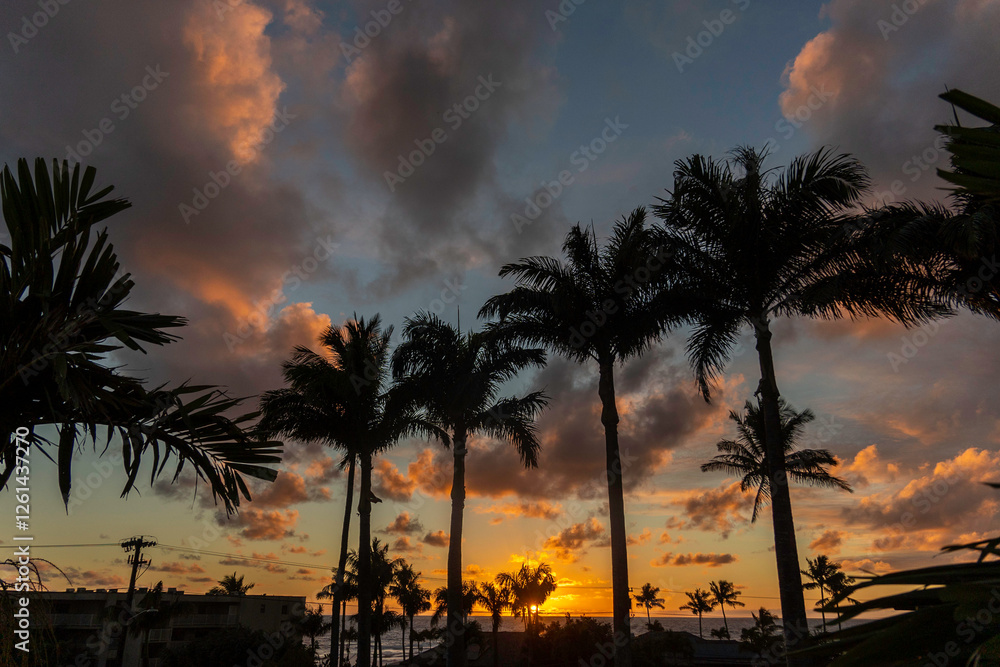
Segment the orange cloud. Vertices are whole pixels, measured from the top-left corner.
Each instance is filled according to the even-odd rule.
[[[219,20],[218,9],[212,4],[203,2],[189,18],[184,30],[183,41],[199,65],[202,86],[210,96],[211,104],[203,119],[225,142],[236,160],[246,163],[257,159],[259,145],[267,140],[268,127],[275,115],[278,98],[285,86],[279,76],[273,72],[269,38],[264,31],[273,18],[269,11],[248,1],[227,5],[224,20]]]
[[[582,551],[588,541],[595,541],[607,537],[605,527],[595,518],[591,517],[587,522],[575,524],[561,531],[556,535],[548,538],[544,543],[543,548],[554,550],[557,558],[564,562],[574,562],[578,559],[578,555],[572,552]]]
[[[629,535],[627,539],[627,544],[633,546],[647,544],[652,538],[652,532],[650,528],[646,527],[643,532],[637,535]]]
[[[818,552],[830,555],[838,554],[845,538],[848,534],[846,532],[835,530],[826,530],[809,544],[809,549],[814,552]]]
[[[410,499],[417,485],[412,479],[401,474],[394,464],[385,459],[379,459],[374,467],[373,474],[373,490],[376,495],[396,501],[406,501]]]
[[[650,560],[650,565],[654,567],[675,566],[704,565],[708,567],[717,567],[736,562],[739,558],[731,553],[719,554],[712,553],[680,554],[667,553],[658,559]]]
[[[449,543],[449,536],[442,530],[438,530],[438,531],[427,533],[424,537],[422,541],[430,546],[437,547],[446,547]]]
[[[843,467],[843,471],[854,484],[862,487],[874,483],[883,483],[895,481],[901,471],[898,464],[883,461],[879,456],[877,444],[872,444],[857,453],[851,463]]]
[[[689,530],[694,529],[718,533],[723,539],[727,539],[736,522],[746,522],[747,518],[744,513],[751,501],[751,495],[740,490],[740,482],[734,482],[728,486],[706,491],[702,490],[690,492],[681,500],[672,503],[683,508],[688,520],[681,519],[674,517],[667,521],[666,528],[671,529]]]
[[[239,534],[246,539],[259,540],[280,540],[294,535],[299,514],[298,510],[278,510],[266,511],[250,507],[242,511],[236,520],[236,525],[243,527]]]
[[[553,504],[547,501],[531,502],[522,501],[509,503],[495,504],[487,508],[477,508],[476,511],[480,513],[496,513],[514,517],[540,518],[547,520],[554,520],[561,516],[563,512],[561,504]]]
[[[405,535],[422,532],[423,528],[418,518],[413,517],[407,512],[401,512],[387,527],[382,530],[384,533]]]

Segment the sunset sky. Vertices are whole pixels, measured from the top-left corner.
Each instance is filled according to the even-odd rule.
[[[738,144],[771,145],[773,167],[826,144],[854,154],[870,168],[876,187],[869,201],[945,197],[933,168],[946,165],[933,126],[952,117],[937,95],[949,87],[1000,101],[1000,0],[664,1],[555,0],[433,1],[195,0],[57,3],[56,15],[32,25],[37,0],[10,0],[1,8],[0,158],[11,166],[18,157],[79,158],[134,205],[111,222],[111,237],[137,284],[136,309],[186,316],[182,343],[115,360],[149,380],[225,384],[235,396],[252,396],[281,385],[280,365],[296,344],[310,345],[329,324],[377,313],[398,328],[414,311],[429,310],[468,329],[485,299],[512,286],[496,276],[501,264],[534,254],[557,255],[565,232],[578,221],[606,234],[615,219],[671,189],[673,162],[697,152],[719,157]],[[976,482],[1000,478],[999,325],[968,314],[913,333],[884,322],[777,321],[774,326],[778,384],[788,402],[818,415],[801,446],[831,449],[856,493],[792,487],[800,557],[825,553],[855,573],[947,562],[939,546],[996,534],[1000,496]],[[314,595],[327,582],[338,553],[345,487],[336,452],[289,442],[277,483],[254,485],[255,499],[229,520],[187,473],[176,483],[142,480],[125,501],[118,497],[125,480],[113,444],[102,460],[89,451],[74,464],[74,506],[68,516],[60,501],[54,466],[36,453],[33,469],[33,533],[38,544],[108,544],[136,534],[153,535],[160,543],[230,556],[157,548],[139,584],[175,586],[199,593],[233,570],[258,583],[254,593]],[[685,591],[723,577],[740,585],[749,608],[779,609],[769,512],[750,525],[750,504],[734,478],[699,472],[719,439],[735,435],[727,415],[753,395],[759,374],[749,334],[710,405],[700,399],[684,355],[684,329],[624,369],[618,379],[632,587],[648,582],[664,590],[669,614],[677,614]],[[522,470],[511,447],[477,439],[469,456],[464,557],[468,576],[482,581],[527,559],[551,562],[561,585],[543,611],[610,615],[610,558],[603,444],[595,370],[552,357],[547,367],[513,382],[510,392],[543,387],[554,399],[539,421],[542,449],[538,470]],[[409,440],[376,463],[373,533],[421,570],[430,588],[444,585],[451,471],[449,453],[434,443]],[[71,575],[74,586],[126,588],[129,569],[118,546],[36,549]],[[573,177],[553,199],[553,183],[567,169]]]

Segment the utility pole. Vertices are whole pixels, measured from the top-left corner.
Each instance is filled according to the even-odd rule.
[[[150,561],[142,560],[142,549],[146,547],[155,547],[157,543],[153,540],[148,540],[142,535],[123,540],[119,543],[126,553],[135,551],[129,555],[128,560],[132,567],[129,587],[125,603],[127,610],[131,611],[136,585],[138,569],[140,565],[147,565]]]

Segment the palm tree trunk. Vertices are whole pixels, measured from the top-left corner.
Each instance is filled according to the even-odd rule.
[[[365,667],[371,664],[371,604],[372,600],[371,561],[371,503],[372,457],[370,452],[361,453],[361,482],[359,507],[360,513],[359,525],[358,574],[358,665]]]
[[[340,656],[340,646],[339,639],[340,625],[339,620],[340,606],[339,602],[343,585],[344,573],[348,551],[350,520],[353,510],[353,493],[354,489],[356,457],[350,456],[348,469],[347,490],[344,519],[342,529],[342,537],[338,565],[333,593],[331,628],[331,646],[330,655],[332,664],[334,656]]]
[[[823,632],[826,633],[827,629],[825,617],[825,603],[824,588],[822,584],[819,586],[821,595],[821,612]]]
[[[624,508],[623,481],[618,439],[619,414],[617,410],[614,380],[614,361],[601,360],[600,365],[599,394],[602,404],[602,423],[605,429],[607,474],[609,497],[609,514],[612,562],[614,663],[618,667],[631,667],[630,597],[629,592],[626,532]]]
[[[650,630],[651,626],[650,611],[650,609],[647,605],[646,609],[647,613],[647,631]]]
[[[721,610],[724,618],[724,626],[726,630],[726,634],[728,635],[729,634],[728,623],[725,612],[725,604],[723,604],[719,606],[721,606]]]
[[[346,633],[346,621],[347,617],[346,608],[347,602],[345,599],[342,603],[341,615],[341,628],[342,632],[341,637]],[[340,662],[343,663],[344,659],[345,648],[347,648],[347,654],[349,657],[349,652],[348,639],[342,639],[342,643],[340,645]],[[339,663],[336,667],[340,667]]]
[[[414,628],[414,616],[412,613],[409,617],[409,659],[412,663],[413,657],[413,646],[414,640],[413,636]]]
[[[453,483],[451,494],[452,503],[447,572],[447,612],[448,622],[446,629],[447,667],[466,667],[466,658],[462,599],[463,595],[462,580],[462,560],[461,545],[463,530],[463,516],[466,493],[465,482],[466,432],[456,427],[453,445],[454,462]]]
[[[808,629],[790,497],[785,466],[785,457],[780,438],[779,392],[776,380],[771,344],[771,334],[766,316],[762,316],[755,323],[755,335],[761,373],[760,392],[765,421],[765,449],[770,487],[775,548],[784,637],[787,650],[791,651],[803,638],[808,637]],[[801,658],[788,656],[787,663],[790,667],[809,664]]]
[[[493,667],[498,667],[498,633],[499,625],[494,621],[493,628]]]
[[[699,638],[703,640],[703,631],[702,618],[702,614],[703,613],[699,612]]]

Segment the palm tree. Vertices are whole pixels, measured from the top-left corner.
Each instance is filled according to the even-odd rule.
[[[498,667],[498,632],[502,622],[502,616],[505,611],[511,608],[512,600],[511,589],[506,586],[496,584],[492,582],[486,582],[479,588],[476,602],[490,614],[492,627],[493,666]]]
[[[339,617],[340,621],[340,627],[337,635],[339,642],[335,644],[331,642],[331,664],[341,664],[344,660],[344,647],[343,639],[348,631],[346,624],[347,620],[346,606],[348,601],[357,599],[358,594],[356,578],[349,570],[339,579],[343,582],[338,586],[336,579],[317,593],[317,599],[340,599]],[[356,629],[352,628],[351,632],[355,633],[351,641],[356,640]],[[339,656],[341,661],[334,663],[333,661],[334,656]],[[336,613],[331,615],[336,617]]]
[[[736,424],[739,435],[738,440],[722,440],[715,445],[721,453],[701,466],[702,471],[723,471],[730,474],[741,475],[741,491],[757,488],[752,514],[751,522],[756,522],[760,508],[770,500],[770,479],[767,473],[764,415],[760,402],[746,401],[744,415],[731,411],[728,417]],[[780,440],[785,456],[786,471],[789,478],[812,485],[843,489],[849,492],[854,491],[846,481],[830,474],[827,469],[839,464],[835,456],[827,450],[808,449],[795,451],[794,447],[805,425],[814,420],[816,416],[809,409],[797,413],[785,403],[784,399],[779,399],[779,406],[781,427]]]
[[[317,647],[316,637],[330,629],[332,623],[324,621],[324,615],[321,607],[314,609],[307,609],[304,615],[298,621],[296,625],[303,636],[310,638],[310,650],[314,660],[316,659]]]
[[[622,470],[618,438],[619,414],[615,400],[614,366],[640,355],[663,335],[669,323],[680,319],[665,317],[674,301],[664,291],[657,293],[651,288],[658,283],[666,261],[657,249],[645,224],[646,212],[641,207],[615,224],[607,246],[600,247],[592,230],[588,232],[577,225],[570,230],[563,245],[566,262],[550,257],[530,257],[502,267],[500,277],[515,276],[518,285],[506,294],[491,297],[480,311],[480,315],[499,316],[511,336],[526,344],[540,344],[579,363],[595,362],[599,370],[598,393],[602,406],[601,422],[604,428],[609,499],[613,597],[613,631],[615,635],[615,663],[621,667],[631,667],[630,601]]]
[[[472,612],[479,593],[477,581],[463,581],[459,598],[460,602],[460,621],[464,626]],[[432,625],[436,626],[440,619],[449,616],[449,596],[447,587],[441,587],[434,591],[434,612],[431,619]]]
[[[697,156],[676,163],[673,192],[654,209],[663,222],[660,244],[670,259],[671,292],[685,294],[687,305],[697,316],[687,349],[703,396],[710,399],[710,385],[724,369],[745,325],[754,331],[761,374],[758,390],[765,423],[765,441],[782,617],[788,651],[808,631],[783,448],[780,439],[780,404],[771,339],[770,319],[777,316],[839,317],[884,316],[907,323],[926,320],[946,312],[922,275],[906,262],[875,262],[861,244],[862,232],[851,216],[869,186],[868,174],[856,159],[826,149],[794,159],[782,173],[763,169],[767,153],[743,146],[734,151],[732,162]],[[799,664],[800,658],[790,654],[789,664]]]
[[[376,652],[372,660],[372,665],[382,663],[382,651],[381,638],[389,628],[383,625],[383,621],[388,618],[385,614],[385,601],[390,592],[397,570],[402,564],[402,559],[389,559],[388,554],[388,545],[383,543],[377,538],[373,538],[369,550],[368,586],[371,591],[370,626],[375,643]],[[355,551],[351,551],[348,557],[350,583],[356,585],[362,580],[361,555]],[[359,605],[359,629],[361,618],[361,609]],[[359,659],[359,665],[364,664]]]
[[[463,518],[466,494],[465,485],[465,461],[468,451],[468,439],[478,434],[506,441],[513,445],[525,467],[536,467],[539,446],[533,422],[548,400],[542,392],[533,392],[521,397],[499,397],[501,385],[516,376],[523,369],[544,365],[544,350],[524,348],[510,342],[495,331],[462,333],[432,314],[422,313],[406,320],[403,341],[393,354],[393,373],[403,393],[422,408],[424,419],[436,428],[436,435],[452,450],[454,463],[451,496],[452,503],[448,559],[447,589],[451,595],[448,604],[448,630],[456,633],[448,647],[448,662],[451,667],[461,667],[466,664],[465,637],[459,630],[462,616],[461,591]]]
[[[430,599],[430,591],[419,584],[420,573],[415,571],[410,564],[402,562],[396,571],[388,591],[391,596],[395,598],[402,608],[404,616],[409,620],[409,659],[413,661],[414,625],[414,616],[422,612],[427,611],[431,608]]]
[[[776,619],[775,615],[762,606],[755,615],[752,611],[754,625],[750,628],[744,628],[741,632],[741,642],[754,653],[761,655],[766,651],[777,648],[773,645],[778,640]],[[780,655],[780,651],[772,651],[775,655]]]
[[[231,575],[226,575],[220,580],[217,585],[208,591],[207,595],[232,596],[246,596],[249,591],[255,587],[255,583],[245,583],[245,575],[237,576],[235,572]]]
[[[125,198],[106,199],[112,186],[92,193],[96,170],[54,161],[51,176],[44,159],[36,160],[33,175],[25,159],[17,162],[17,180],[6,165],[0,175],[0,199],[10,245],[0,244],[0,402],[4,407],[0,414],[0,489],[5,488],[17,464],[15,432],[35,446],[57,465],[58,486],[65,505],[69,507],[74,453],[89,435],[97,452],[99,427],[106,433],[107,445],[116,437],[121,441],[126,477],[122,497],[134,487],[144,456],[153,455],[152,480],[161,474],[174,456],[179,468],[188,463],[230,513],[239,506],[241,496],[251,499],[243,476],[273,481],[277,473],[265,465],[280,462],[280,443],[261,441],[250,423],[256,415],[227,418],[241,403],[214,386],[145,387],[143,380],[107,362],[120,349],[145,352],[148,345],[162,346],[180,339],[166,330],[186,325],[181,317],[124,310],[135,283],[122,271],[106,228],[94,233],[107,219],[131,206]],[[55,443],[36,431],[46,425],[60,433]]]
[[[806,559],[808,565],[807,569],[802,570],[801,573],[812,580],[803,584],[804,590],[813,590],[818,588],[820,592],[820,607],[823,631],[826,632],[825,609],[825,592],[829,587],[829,581],[839,569],[837,565],[833,563],[824,555],[820,555],[813,559]]]
[[[266,392],[261,401],[263,429],[270,433],[282,433],[306,441],[323,442],[357,456],[361,473],[359,506],[358,593],[358,656],[360,664],[367,665],[370,659],[371,621],[373,597],[370,517],[373,495],[371,490],[373,458],[407,436],[426,432],[424,423],[415,417],[409,403],[389,387],[388,368],[391,327],[382,330],[380,316],[376,315],[369,320],[354,318],[339,328],[329,327],[320,337],[320,342],[327,349],[328,357],[301,346],[296,347],[292,359],[283,365],[283,376],[290,387]],[[345,572],[345,545],[342,541],[338,578]],[[349,526],[345,517],[344,534]],[[343,580],[334,584],[339,590]]]
[[[840,569],[840,564],[834,564],[836,570],[832,575],[828,577],[826,583],[827,587],[830,592],[833,603],[834,611],[837,615],[838,630],[842,630],[842,620],[840,617],[840,603],[844,601],[852,603],[857,603],[858,601],[848,596],[848,594],[855,584],[855,578],[847,575]]]
[[[527,563],[523,563],[517,572],[511,573],[499,573],[494,581],[502,587],[509,589],[511,597],[511,608],[514,616],[524,618],[526,627],[537,629],[539,608],[557,588],[555,577],[549,564],[541,562],[533,568]]]
[[[714,610],[715,604],[708,592],[696,587],[695,592],[684,592],[689,601],[680,607],[681,610],[689,610],[693,614],[699,616],[699,637],[703,639],[702,616],[705,613],[709,613]]]
[[[727,636],[729,636],[728,622],[726,618],[725,609],[727,605],[733,608],[746,606],[738,598],[742,593],[736,590],[732,582],[725,580],[720,580],[717,582],[710,582],[710,591],[714,604],[719,606],[722,612]]]
[[[647,627],[651,629],[650,609],[655,607],[662,609],[665,607],[663,598],[658,598],[659,588],[654,587],[649,583],[645,583],[642,588],[640,593],[633,596],[637,603],[645,607],[647,614]]]

